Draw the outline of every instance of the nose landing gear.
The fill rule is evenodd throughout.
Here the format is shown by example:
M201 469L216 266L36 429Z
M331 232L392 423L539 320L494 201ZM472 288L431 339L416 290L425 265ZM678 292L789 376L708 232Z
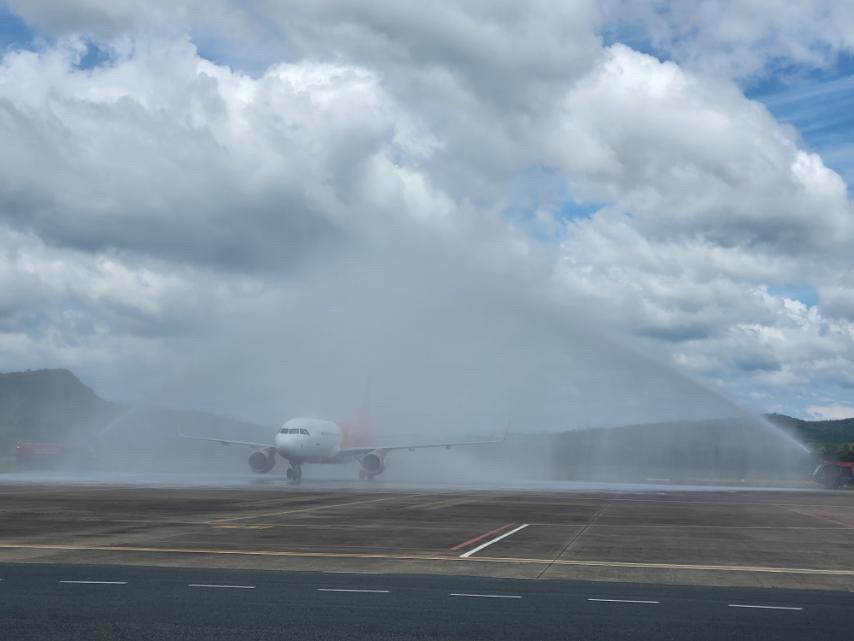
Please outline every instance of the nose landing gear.
M301 483L302 475L301 465L291 463L291 466L287 470L286 475L287 479L290 483L294 485L298 485Z

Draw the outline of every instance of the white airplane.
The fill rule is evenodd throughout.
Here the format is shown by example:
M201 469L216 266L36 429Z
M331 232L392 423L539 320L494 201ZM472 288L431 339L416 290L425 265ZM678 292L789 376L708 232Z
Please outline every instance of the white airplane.
M362 417L355 423L345 423L313 418L294 418L286 421L275 435L273 444L199 436L179 435L188 439L216 442L225 445L241 445L256 449L249 457L249 466L255 473L268 473L275 465L277 454L288 461L287 479L295 484L300 484L302 477L302 463L340 464L358 461L361 467L359 473L359 480L371 480L386 469L386 459L389 452L396 450L411 450L430 448L446 448L493 444L501 441L495 440L394 445L370 445L370 422L363 408Z

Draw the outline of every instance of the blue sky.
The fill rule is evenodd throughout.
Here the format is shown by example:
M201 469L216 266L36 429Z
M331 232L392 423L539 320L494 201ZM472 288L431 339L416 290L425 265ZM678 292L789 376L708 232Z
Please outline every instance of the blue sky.
M32 42L34 34L30 28L19 18L10 12L2 2L0 2L0 51L6 51L13 48L28 47Z
M827 165L839 173L849 186L849 193L854 180L854 56L841 54L833 67L829 69L794 72L788 69L746 88L748 96L763 103L779 121L790 124L798 130L807 146L821 155Z

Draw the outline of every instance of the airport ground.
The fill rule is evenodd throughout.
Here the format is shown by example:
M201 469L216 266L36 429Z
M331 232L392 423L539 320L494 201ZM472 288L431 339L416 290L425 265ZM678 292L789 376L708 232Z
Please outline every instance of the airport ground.
M450 639L462 641L718 641L727 640L826 641L850 639L854 616L850 594L841 592L724 588L607 582L539 581L474 577L323 572L305 572L42 564L0 565L4 581L0 587L0 638L18 641L121 641L163 639L263 641L269 639L399 641Z
M0 484L0 588L5 596L3 619L42 633L28 638L54 638L43 627L48 619L28 599L41 602L55 622L67 621L66 632L79 628L80 638L111 638L91 625L109 625L107 619L91 621L80 614L105 606L120 626L142 623L122 614L133 598L163 626L163 639L175 632L177 611L163 599L178 599L198 624L205 612L212 616L208 638L231 637L258 617L255 638L277 638L268 627L286 615L300 638L342 638L334 617L351 622L362 638L550 638L551 631L575 629L580 634L561 638L842 638L854 620L854 491L589 491L567 492L393 488L377 485L296 488L277 484L228 488L79 486ZM418 635L403 633L401 617L422 621ZM539 633L525 637L515 625L526 625ZM606 622L618 634L597 636ZM134 638L134 629L123 627L123 638ZM312 612L325 623L312 628Z

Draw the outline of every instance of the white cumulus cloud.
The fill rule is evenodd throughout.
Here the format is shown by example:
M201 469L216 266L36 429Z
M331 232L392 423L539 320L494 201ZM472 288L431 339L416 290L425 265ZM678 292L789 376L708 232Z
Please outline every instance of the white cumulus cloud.
M850 418L854 417L854 406L842 405L837 404L828 406L811 406L807 408L808 413L813 417L817 419L830 420L837 420Z
M836 51L850 46L837 27L814 25L798 41L765 37L755 3L744 2L724 17L717 2L702 3L701 12L717 18L691 37L678 25L686 5L648 12L631 3L437 3L429 10L392 2L255 3L120 3L90 1L8 3L44 39L0 59L0 353L10 365L72 365L124 395L145 387L165 358L180 357L187 380L199 380L199 369L257 369L228 409L276 405L277 380L287 380L307 398L320 396L316 379L332 370L330 388L351 385L370 354L393 369L420 368L453 387L513 389L518 380L493 374L505 368L526 379L525 394L557 409L560 392L574 399L573 412L592 422L605 403L594 392L607 374L536 369L538 358L563 369L552 348L579 340L564 354L583 359L583 340L593 341L603 366L641 362L626 354L642 353L667 383L693 399L692 384L672 382L684 374L763 409L809 412L829 397L854 404L853 216L845 182L730 79L759 73L776 59L820 65L821 46ZM652 415L661 391L634 395L608 415L614 421ZM672 59L662 60L612 40L631 33L636 28ZM773 11L774 35L793 33L792 18ZM469 350L443 351L463 336L473 339ZM95 47L103 60L92 68L80 63ZM180 390L204 405L204 388ZM490 376L466 364L479 359L489 363ZM799 300L791 286L815 293L816 300ZM590 324L611 336L608 342L592 338ZM615 379L642 389L641 375ZM542 421L554 421L559 411L542 411ZM834 3L839 26L848 15Z

